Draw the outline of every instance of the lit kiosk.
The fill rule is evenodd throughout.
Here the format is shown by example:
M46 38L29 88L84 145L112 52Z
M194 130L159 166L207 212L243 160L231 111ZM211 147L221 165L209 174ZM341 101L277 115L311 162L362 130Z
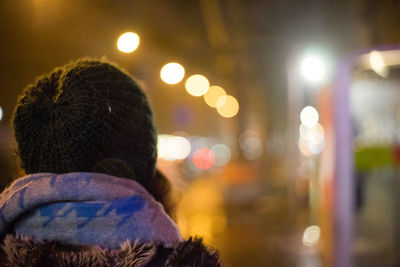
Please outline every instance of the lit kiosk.
M321 183L322 217L325 222L322 226L330 242L322 251L336 267L363 266L400 266L400 71L400 47L379 47L348 56L338 65L338 73L329 97L321 98L320 103L329 114L322 116L322 124L326 126L326 136L332 136L322 155L320 178Z

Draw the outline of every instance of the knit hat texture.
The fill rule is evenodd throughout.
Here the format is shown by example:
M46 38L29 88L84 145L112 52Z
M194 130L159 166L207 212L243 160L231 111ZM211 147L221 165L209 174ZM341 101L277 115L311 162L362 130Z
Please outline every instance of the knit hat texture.
M131 77L110 63L94 60L82 59L57 68L46 75L39 77L35 83L27 87L19 99L13 115L13 126L23 169L29 174L43 172L61 173L76 172L93 172L115 161L129 165L129 170L134 172L135 179L141 182L154 175L157 155L157 136L152 113L149 103L144 92Z

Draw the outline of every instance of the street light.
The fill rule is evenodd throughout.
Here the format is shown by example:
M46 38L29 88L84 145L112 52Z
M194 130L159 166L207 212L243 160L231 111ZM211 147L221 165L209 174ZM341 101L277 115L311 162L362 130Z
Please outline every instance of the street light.
M210 86L210 87L206 94L203 96L205 101L207 105L214 108L217 107L217 103L220 97L226 95L226 92L222 87L214 85L212 86Z
M321 233L321 231L320 227L316 225L313 225L306 228L303 234L303 242L304 246L311 247L315 245L319 242Z
M319 119L319 115L317 110L313 107L311 106L307 106L303 108L300 114L300 119L302 123L303 124L308 127L311 128L317 125Z
M225 95L221 97L220 97L217 103L217 112L223 117L229 118L233 117L238 113L239 109L239 104L235 97L229 95Z
M301 65L301 71L304 77L304 78L313 83L319 83L324 81L327 77L327 67L322 57L316 54L312 54L308 55L302 60Z
M182 65L172 62L174 63L169 63L163 66L160 73L160 76L163 81L168 84L176 84L180 82L181 82L184 77L185 73L185 71Z
M210 85L208 80L205 76L198 74L190 76L186 81L185 86L185 87L188 93L192 95L197 97L206 94L209 89Z
M190 155L191 151L191 145L188 139L182 136L177 136L161 134L162 135L158 135L158 146L157 144L158 157L162 158L168 161L172 161L185 159Z
M383 57L379 51L372 51L369 55L369 63L371 68L379 75L384 78L386 78L388 74L388 68L387 68Z
M120 51L124 53L130 53L134 51L138 48L140 41L139 35L133 32L126 32L120 36L117 42L117 46Z

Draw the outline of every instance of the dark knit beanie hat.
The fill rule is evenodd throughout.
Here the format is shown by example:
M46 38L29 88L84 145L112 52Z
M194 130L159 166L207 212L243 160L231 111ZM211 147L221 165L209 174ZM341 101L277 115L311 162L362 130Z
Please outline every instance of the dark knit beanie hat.
M39 77L35 83L27 87L19 99L13 115L13 124L20 157L22 162L22 166L27 174L42 172L62 173L73 172L90 172L102 169L128 167L124 171L142 183L154 175L157 152L157 136L149 103L144 92L132 78L115 66L102 61L84 59L76 61L55 69L49 74Z

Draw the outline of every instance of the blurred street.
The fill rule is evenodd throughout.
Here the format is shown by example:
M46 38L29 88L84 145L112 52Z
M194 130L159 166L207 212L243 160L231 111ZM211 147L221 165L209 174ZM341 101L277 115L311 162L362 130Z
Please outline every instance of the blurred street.
M284 187L272 187L260 188L260 184L246 185L238 185L231 187L224 186L224 174L201 176L189 185L182 197L179 212L178 223L186 235L195 234L205 237L207 242L218 249L226 266L294 266L305 267L322 266L321 257L317 247L307 247L302 244L303 233L310 221L309 212L304 204L300 203L291 210L287 192Z
M331 266L329 262L324 263L321 249L325 242L323 235L317 245L309 247L304 244L304 231L311 223L310 211L304 203L298 202L296 208L291 210L287 192L283 189L275 189L259 190L259 188L248 188L248 201L242 202L237 194L243 194L243 188L224 188L221 182L222 176L206 175L189 184L186 191L181 197L181 202L178 209L178 223L185 236L196 235L204 237L207 243L217 248L221 255L225 266L231 267L248 266L316 267L325 266ZM372 243L367 239L357 239L354 249L356 266L369 267L389 267L396 266L395 251L387 250L378 243ZM366 225L359 231L369 231L369 235L373 234L371 226Z

